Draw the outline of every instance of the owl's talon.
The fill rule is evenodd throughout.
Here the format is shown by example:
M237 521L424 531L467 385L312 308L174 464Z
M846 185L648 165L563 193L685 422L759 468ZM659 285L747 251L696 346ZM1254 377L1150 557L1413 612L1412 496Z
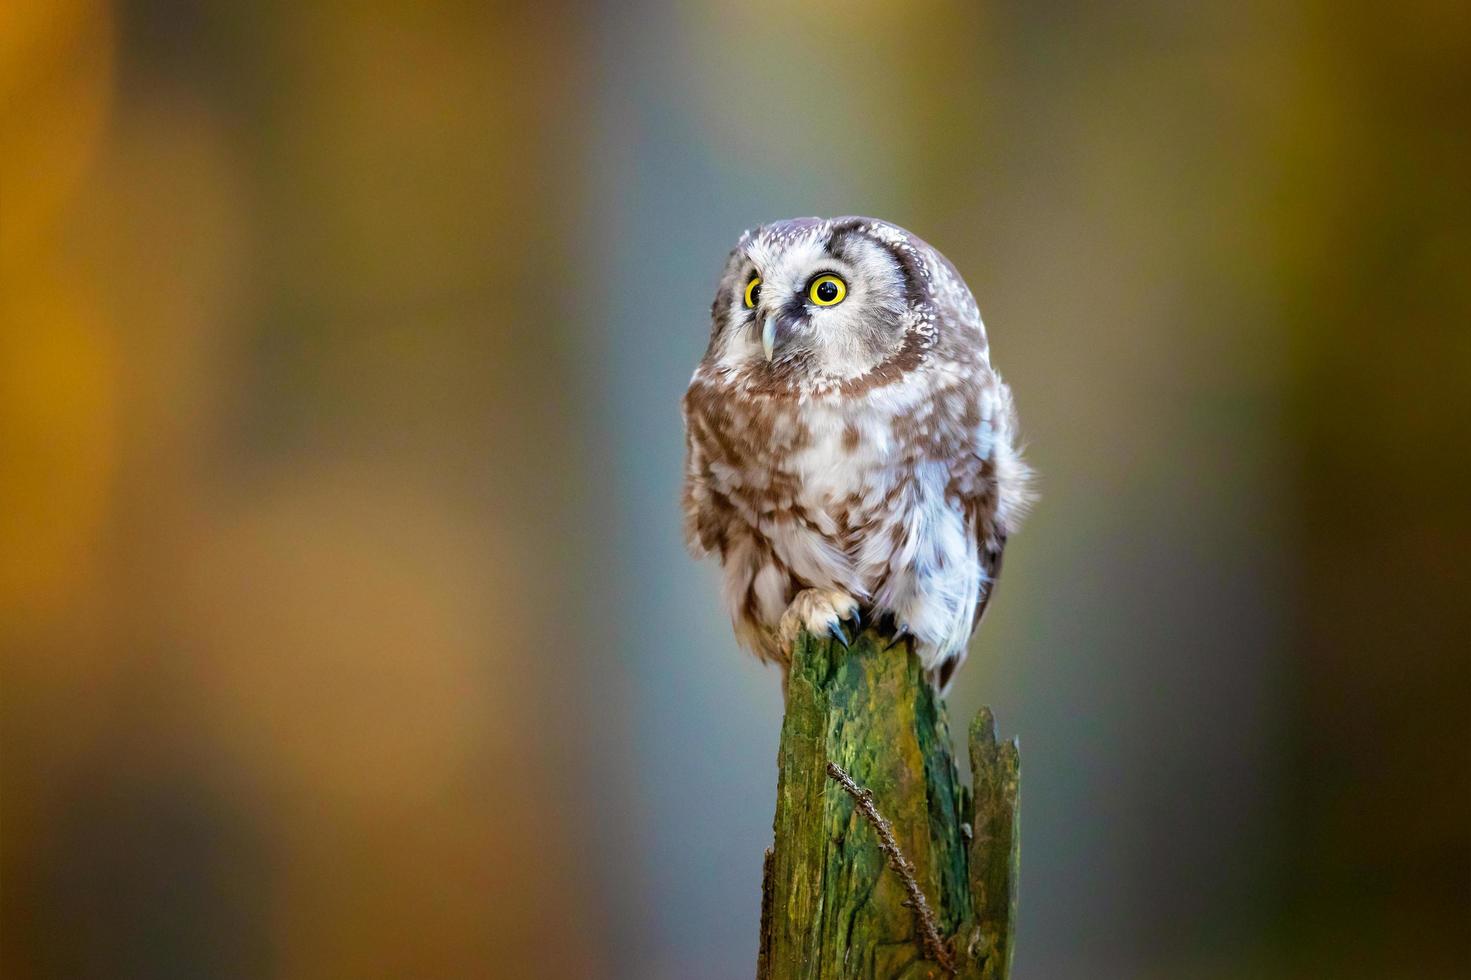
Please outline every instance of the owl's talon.
M857 601L845 592L827 589L806 589L797 593L780 619L777 629L777 637L783 648L790 651L798 635L804 631L815 636L829 634L847 646L852 642L840 625L844 620L852 618L857 609Z

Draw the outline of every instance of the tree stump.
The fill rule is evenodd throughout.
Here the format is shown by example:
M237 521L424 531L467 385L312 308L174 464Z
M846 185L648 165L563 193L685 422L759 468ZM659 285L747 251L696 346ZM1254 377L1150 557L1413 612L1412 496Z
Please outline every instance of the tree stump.
M778 759L779 773L774 845L765 858L758 978L765 980L853 977L903 978L957 976L1004 980L1010 968L1018 849L1016 826L1019 761L1015 742L998 744L990 711L983 708L970 728L970 749L976 792L964 788L954 764L944 703L929 685L912 650L876 630L867 630L848 648L835 639L801 635L794 648Z

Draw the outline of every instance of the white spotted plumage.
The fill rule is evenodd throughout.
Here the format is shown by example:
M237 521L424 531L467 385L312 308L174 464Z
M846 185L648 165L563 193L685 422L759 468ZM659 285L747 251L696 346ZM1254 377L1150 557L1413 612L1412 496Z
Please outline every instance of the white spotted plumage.
M941 685L949 681L991 596L1007 537L1016 529L1029 500L1029 471L1020 458L1011 394L991 366L985 332L972 294L950 264L926 243L893 225L864 218L782 221L746 233L731 254L715 301L710 346L684 397L687 449L684 499L688 541L696 555L716 553L724 571L723 597L741 642L763 658L785 664L795 628L827 629L857 608L912 638L918 657ZM840 303L824 309L803 292L825 273L842 277L848 292ZM759 278L759 303L748 309L743 301L752 278ZM782 338L769 357L762 343L762 325Z

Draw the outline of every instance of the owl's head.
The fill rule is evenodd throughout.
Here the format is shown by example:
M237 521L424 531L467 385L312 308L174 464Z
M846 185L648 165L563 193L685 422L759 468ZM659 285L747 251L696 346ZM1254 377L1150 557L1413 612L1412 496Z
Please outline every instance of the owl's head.
M949 267L929 246L899 227L869 218L847 217L832 219L805 218L777 222L746 232L730 255L712 308L713 326L708 360L727 370L742 370L777 382L827 379L840 382L865 376L915 347L915 332L933 324L932 292L937 262ZM966 302L975 308L962 284Z

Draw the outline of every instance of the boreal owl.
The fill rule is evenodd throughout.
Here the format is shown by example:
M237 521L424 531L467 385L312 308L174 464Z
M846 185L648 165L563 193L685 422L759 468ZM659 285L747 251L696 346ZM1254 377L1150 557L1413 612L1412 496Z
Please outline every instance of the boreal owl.
M973 295L951 263L925 242L893 224L862 217L778 221L745 233L729 256L713 303L711 341L683 399L687 452L683 500L688 544L696 556L716 554L724 572L723 596L740 642L762 658L785 665L799 630L847 638L844 628L866 618L910 642L934 684L947 686L992 598L1005 546L1030 502L1029 470L1020 456L1012 395L990 363L987 337Z

